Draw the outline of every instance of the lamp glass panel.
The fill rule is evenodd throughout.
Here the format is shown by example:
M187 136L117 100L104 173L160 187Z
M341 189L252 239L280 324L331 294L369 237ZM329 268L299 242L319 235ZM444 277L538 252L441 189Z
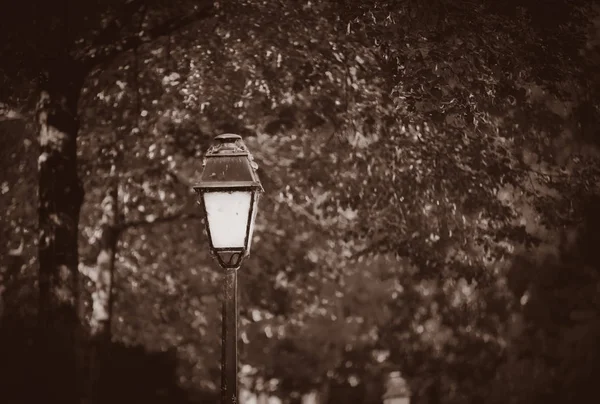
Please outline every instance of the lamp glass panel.
M216 192L212 191L210 192L205 192L203 196L205 205L212 244L216 248L245 248L246 234L248 228L248 221L251 204L251 191Z
M249 255L251 247L254 228L257 211L258 203L258 201L260 194L258 191L253 191L254 196L253 197L252 215L251 219L249 232L248 237L248 243L246 253L245 255Z

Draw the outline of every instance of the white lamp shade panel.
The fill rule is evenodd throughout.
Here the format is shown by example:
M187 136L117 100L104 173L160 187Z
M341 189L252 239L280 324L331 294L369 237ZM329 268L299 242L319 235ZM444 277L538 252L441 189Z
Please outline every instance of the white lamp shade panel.
M236 191L228 192L220 191L216 192L205 192L203 195L212 244L214 248L223 248L240 249L245 247L246 238L248 229L248 223L252 200L251 191Z
M256 221L257 209L258 205L259 193L255 191L254 192L254 198L252 210L252 216L250 224L250 229L248 235L249 238L246 253L246 255L249 255L251 246L254 229L255 219Z

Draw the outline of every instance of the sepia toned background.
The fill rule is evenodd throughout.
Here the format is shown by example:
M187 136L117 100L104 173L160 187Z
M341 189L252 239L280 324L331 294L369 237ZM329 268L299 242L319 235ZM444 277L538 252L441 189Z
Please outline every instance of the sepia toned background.
M600 370L600 75L600 8L589 1L483 0L335 0L295 1L112 0L81 2L65 0L22 0L0 15L0 403L217 403L220 383L220 308L221 270L210 255L200 210L190 186L199 178L203 155L215 135L239 133L255 158L265 192L259 207L251 254L239 273L241 402L249 403L379 404L390 389L389 375L402 375L414 404L578 403L594 393Z

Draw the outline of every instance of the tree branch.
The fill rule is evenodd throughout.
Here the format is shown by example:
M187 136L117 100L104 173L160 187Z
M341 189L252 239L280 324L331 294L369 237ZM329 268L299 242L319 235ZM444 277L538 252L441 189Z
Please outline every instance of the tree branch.
M190 179L179 172L175 170L166 168L166 172L167 174L168 175L174 180L180 183L190 189L194 186L194 185Z
M19 110L12 108L6 104L0 102L0 122L12 120L20 120L28 118L22 113Z
M139 11L143 15L148 6L143 0L131 0L125 2L122 7L118 16L106 27L100 32L92 42L88 49L88 55L94 49L111 46L115 44L123 34L124 27L130 25L135 16Z
M125 38L121 39L122 31L113 25L112 25L100 34L88 52L89 56L83 63L85 71L88 72L98 65L109 63L121 54L134 49L146 43L152 42L158 38L179 30L195 22L212 17L214 14L214 4L212 0L207 0L196 6L191 13L168 18L163 21L159 24L146 30L134 33ZM140 1L133 1L129 3L128 11L130 21L136 12L143 8Z
M352 260L367 256L370 254L375 254L383 252L386 252L384 248L381 248L387 245L390 240L386 237L381 239L373 242L368 245L360 250L355 252L351 257ZM408 255L406 251L402 251L407 254L400 254L403 255Z
M153 225L163 223L173 222L179 220L192 219L194 220L203 218L203 216L198 213L179 213L175 214L154 218L156 219L149 219L133 221L124 222L119 226L122 231L127 229Z

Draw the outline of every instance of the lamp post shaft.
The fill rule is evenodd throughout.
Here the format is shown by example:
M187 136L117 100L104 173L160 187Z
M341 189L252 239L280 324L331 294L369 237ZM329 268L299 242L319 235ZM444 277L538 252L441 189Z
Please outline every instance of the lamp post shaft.
M222 340L221 395L221 404L238 404L238 376L237 343L238 314L237 307L237 269L227 269L224 276L222 316Z

